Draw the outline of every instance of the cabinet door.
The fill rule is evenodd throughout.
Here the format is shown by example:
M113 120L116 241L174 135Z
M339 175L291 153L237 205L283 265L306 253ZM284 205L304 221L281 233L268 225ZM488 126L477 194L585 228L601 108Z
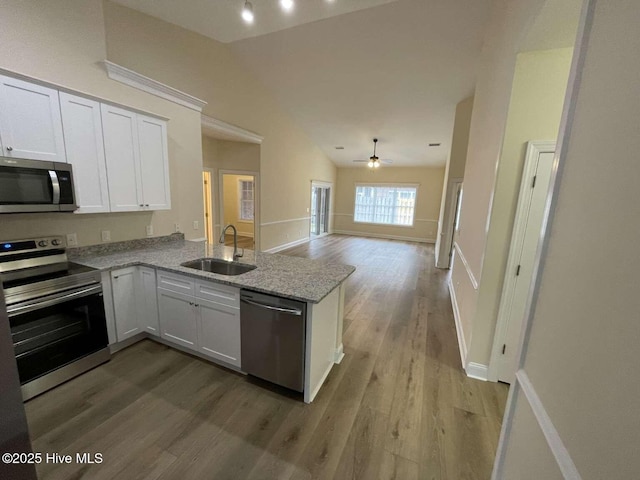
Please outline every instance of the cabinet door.
M111 271L113 296L115 316L117 341L122 341L141 332L138 321L137 294L137 267L131 267L123 269Z
M143 209L137 121L137 115L133 112L103 104L101 108L108 183L111 211L137 211Z
M170 209L171 205L169 181L169 172L166 122L141 115L137 115L137 119L140 150L140 166L142 185L142 199L146 209L155 210Z
M199 341L198 348L201 353L235 366L240 367L241 353L240 337L241 333L240 326L240 316L239 309L200 299L196 301L199 307L198 337Z
M193 296L174 292L160 288L157 289L161 337L165 339L191 349L196 350L197 346L197 341L196 308Z
M138 317L140 328L150 334L158 336L160 335L159 329L158 310L156 284L156 270L146 267L138 267L139 277L139 293L138 297L139 311Z
M73 167L74 185L78 209L74 213L96 213L109 211L109 201L101 116L100 103L84 98L60 92L60 101L67 160Z
M0 76L0 134L2 138L3 156L66 163L63 134L58 91L53 89L4 76Z

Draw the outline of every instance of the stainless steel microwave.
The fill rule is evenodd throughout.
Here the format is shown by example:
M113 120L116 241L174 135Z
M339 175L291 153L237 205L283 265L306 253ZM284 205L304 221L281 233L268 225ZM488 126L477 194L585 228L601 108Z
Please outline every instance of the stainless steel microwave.
M68 212L76 210L72 170L71 164L0 157L0 213L58 212Z

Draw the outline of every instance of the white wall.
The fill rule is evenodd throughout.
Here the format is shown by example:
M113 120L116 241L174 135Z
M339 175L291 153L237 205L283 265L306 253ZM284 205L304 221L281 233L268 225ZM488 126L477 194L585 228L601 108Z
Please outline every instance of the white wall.
M637 406L640 395L638 348L640 333L638 318L640 310L640 257L634 249L640 240L640 190L637 185L640 178L638 120L640 116L640 63L637 58L640 47L640 3L634 0L596 0L594 4L593 22L588 40L582 76L560 159L560 178L541 276L522 367L551 422L547 432L555 433L569 455L559 458L574 464L581 478L616 480L638 478L640 470L640 417ZM519 393L510 404L516 415L505 423L508 433L504 439L506 471L498 478L519 478L512 456L529 449L529 439L534 437L539 426L523 420L525 396ZM548 461L534 451L531 463Z

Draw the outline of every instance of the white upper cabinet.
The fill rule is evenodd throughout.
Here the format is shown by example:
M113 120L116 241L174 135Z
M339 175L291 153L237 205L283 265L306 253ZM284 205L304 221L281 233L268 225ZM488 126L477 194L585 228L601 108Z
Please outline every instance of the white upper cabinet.
M142 183L142 197L145 208L152 210L170 209L171 203L170 197L168 153L167 141L166 122L138 114L137 119L140 150L140 167Z
M137 211L143 209L137 117L137 113L108 105L102 104L101 107L105 150L111 211Z
M60 92L60 102L67 159L73 168L76 202L79 207L74 213L97 213L110 211L109 198L101 116L100 103L92 100Z
M111 211L130 211L170 209L170 200L166 122L119 108L102 104L102 118Z
M57 90L5 76L0 75L0 131L1 143L3 147L2 156L57 162L66 162L63 132L58 92Z

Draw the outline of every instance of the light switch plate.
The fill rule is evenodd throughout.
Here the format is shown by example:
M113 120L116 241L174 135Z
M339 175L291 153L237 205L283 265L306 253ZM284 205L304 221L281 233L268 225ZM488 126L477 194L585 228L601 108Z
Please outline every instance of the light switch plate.
M106 242L111 241L110 231L109 230L105 230L101 232L101 238L103 242Z
M194 230L198 230L199 228L199 221L193 221L193 228Z
M146 228L146 235L148 236L152 236L154 232L153 227L153 225L147 225Z

